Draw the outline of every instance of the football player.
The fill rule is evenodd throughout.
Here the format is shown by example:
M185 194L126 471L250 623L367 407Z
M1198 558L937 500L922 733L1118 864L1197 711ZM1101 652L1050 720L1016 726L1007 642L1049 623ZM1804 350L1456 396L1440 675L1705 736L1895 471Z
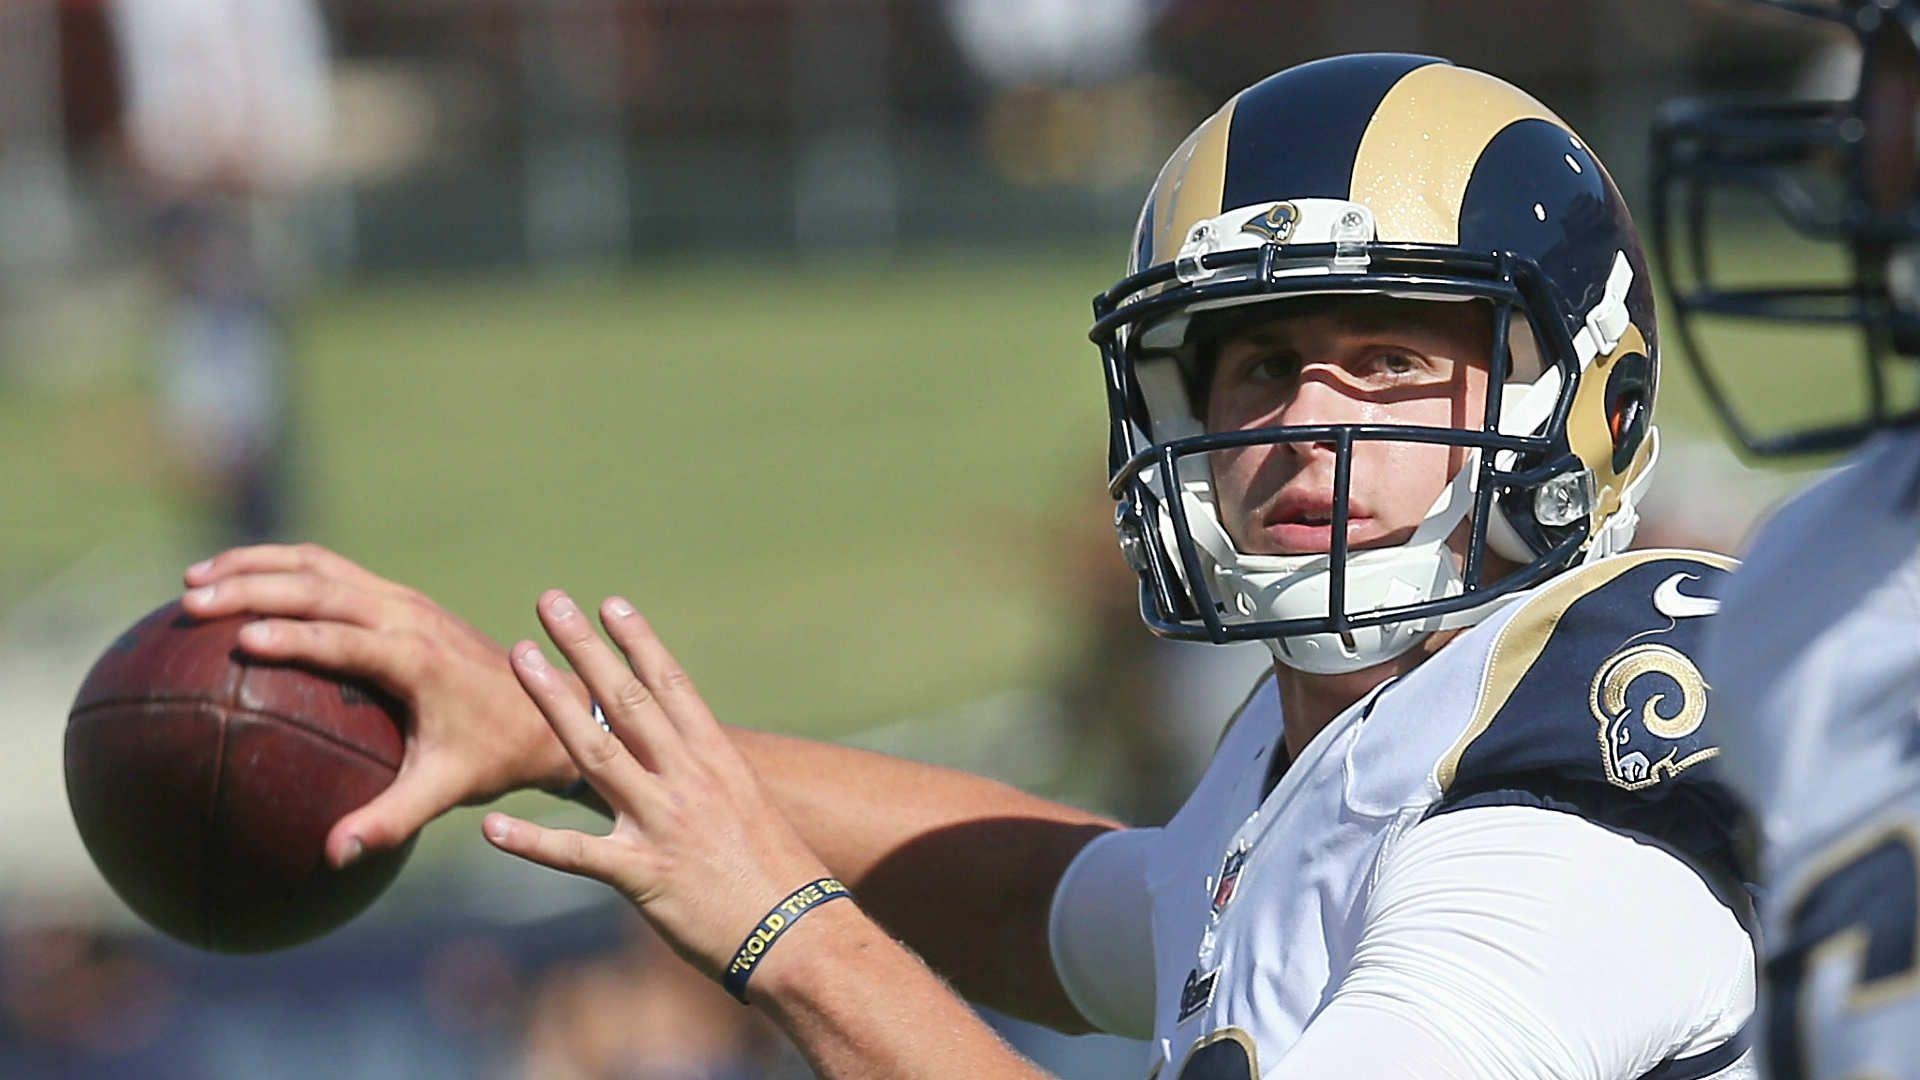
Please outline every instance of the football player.
M487 836L507 851L609 882L634 901L682 952L768 1010L826 1075L1029 1075L895 939L972 999L1067 1030L1102 1029L1151 1039L1150 1073L1168 1080L1369 1076L1727 1077L1749 1075L1744 1033L1753 1002L1753 956L1725 801L1708 774L1715 747L1708 689L1693 660L1726 560L1674 550L1623 554L1654 458L1658 343L1647 270L1627 208L1592 150L1546 107L1502 80L1428 57L1362 54L1292 67L1237 94L1177 148L1146 199L1126 277L1096 300L1120 541L1141 582L1142 614L1158 633L1217 642L1265 640L1277 661L1232 722L1194 795L1165 827L1129 828L974 777L804 740L721 728L630 604L610 599L599 612L625 663L564 594L543 596L538 615L581 678L559 675L529 642L504 651L423 597L314 547L236 549L187 571L189 611L259 616L241 636L248 651L378 679L414 709L408 754L393 788L334 828L328 850L338 862L399 842L446 808L518 787L587 783L616 825L603 839L489 815Z
M1920 250L1920 166L1915 149L1920 106L1920 6L1905 0L1841 0L1833 3L1767 3L1803 17L1808 28L1858 39L1859 75L1850 95L1833 101L1675 103L1658 131L1659 249L1675 293L1683 337L1729 430L1753 454L1778 455L1862 446L1844 465L1780 508L1756 535L1746 565L1728 582L1703 663L1722 723L1725 773L1751 807L1766 954L1765 1065L1776 1080L1828 1077L1920 1078L1920 634L1920 408L1916 408L1920 321L1914 257ZM1787 327L1800 323L1857 328L1857 347L1781 357L1776 375L1787 380L1811 369L1831 387L1857 389L1854 415L1833 415L1838 391L1801 397L1791 422L1770 402L1786 394L1750 391L1769 375L1762 355L1727 362L1723 340L1707 333L1712 318ZM1800 259L1781 279L1723 281L1710 259L1722 252L1710 208L1754 192L1798 235L1823 241L1838 259ZM1824 262L1844 268L1841 278L1818 283L1802 275Z

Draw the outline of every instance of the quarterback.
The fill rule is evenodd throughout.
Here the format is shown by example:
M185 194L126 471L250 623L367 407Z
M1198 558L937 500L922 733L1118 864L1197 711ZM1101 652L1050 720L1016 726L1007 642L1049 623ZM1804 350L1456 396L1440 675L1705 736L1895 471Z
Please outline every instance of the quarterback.
M579 677L561 675L530 641L503 650L427 599L314 547L236 548L187 571L189 611L251 614L244 648L381 680L414 710L407 757L392 788L336 825L328 849L336 862L400 842L445 809L519 787L585 784L615 825L601 838L489 815L485 834L503 850L617 887L694 963L776 1019L825 1076L1033 1076L953 994L1070 1031L1104 1029L1150 1040L1142 1075L1178 1080L1352 1076L1658 1078L1746 1077L1754 957L1728 806L1712 776L1719 709L1695 660L1727 561L1682 551L1624 553L1657 451L1658 342L1647 269L1627 208L1592 150L1543 105L1501 80L1428 57L1362 54L1292 67L1239 93L1180 144L1146 198L1125 278L1097 298L1092 336L1104 360L1117 531L1154 631L1203 641L1267 641L1276 662L1228 727L1196 792L1164 827L1131 828L966 775L817 743L721 727L632 605L614 597L598 610L617 655L569 597L549 592L536 611Z
M1771 5L1847 28L1859 39L1861 68L1853 94L1843 100L1736 104L1690 101L1671 106L1659 143L1663 200L1698 208L1705 199L1677 197L1734 185L1803 193L1812 189L1799 170L1812 163L1827 171L1845 200L1835 213L1795 197L1776 202L1792 226L1841 248L1852 280L1823 293L1806 285L1731 288L1709 276L1671 276L1691 356L1710 343L1692 316L1850 326L1861 332L1862 410L1845 422L1769 428L1713 384L1721 369L1701 365L1731 431L1751 452L1774 455L1863 444L1843 466L1780 508L1753 540L1748 562L1729 582L1702 661L1724 715L1725 774L1751 808L1766 960L1764 1070L1777 1080L1854 1077L1920 1079L1920 563L1920 403L1913 395L1920 354L1920 302L1911 268L1920 229L1920 162L1914 149L1920 104L1920 7L1907 0L1850 1L1828 5ZM1676 248L1688 238L1707 251L1699 215L1671 223L1661 214L1661 257L1677 271L1685 268ZM1834 359L1795 355L1790 362L1847 370ZM1750 361L1738 373L1758 380L1765 371Z

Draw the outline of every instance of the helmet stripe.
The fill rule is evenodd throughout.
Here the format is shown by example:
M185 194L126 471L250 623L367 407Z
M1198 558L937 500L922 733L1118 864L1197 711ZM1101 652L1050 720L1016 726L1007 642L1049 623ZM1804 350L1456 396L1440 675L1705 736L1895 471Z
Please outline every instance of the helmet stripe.
M1399 54L1337 57L1301 65L1265 79L1239 94L1227 159L1220 210L1285 199L1312 198L1348 199L1356 153L1371 118L1392 88L1412 71L1429 66L1449 66L1439 58ZM1300 108L1306 102L1314 103L1311 111Z
M1167 162L1155 184L1153 199L1148 208L1147 226L1152 232L1152 245L1139 269L1172 258L1193 225L1220 213L1227 146L1237 103L1243 95L1236 95L1191 133Z
M1445 65L1433 65L1410 72L1391 87L1376 109L1353 158L1350 199L1372 209L1381 241L1454 245L1460 242L1460 209L1475 166L1493 137L1515 121L1540 118L1565 129L1565 124L1541 103L1507 83L1477 71Z

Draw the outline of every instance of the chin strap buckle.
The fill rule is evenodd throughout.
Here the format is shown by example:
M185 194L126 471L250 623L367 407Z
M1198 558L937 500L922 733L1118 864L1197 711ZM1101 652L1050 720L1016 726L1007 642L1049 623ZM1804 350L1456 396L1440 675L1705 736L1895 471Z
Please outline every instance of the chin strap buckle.
M1603 297L1589 312L1582 328L1574 337L1576 353L1583 368L1599 357L1611 355L1631 323L1626 301L1634 279L1634 272L1624 252L1616 252L1616 257L1605 286Z

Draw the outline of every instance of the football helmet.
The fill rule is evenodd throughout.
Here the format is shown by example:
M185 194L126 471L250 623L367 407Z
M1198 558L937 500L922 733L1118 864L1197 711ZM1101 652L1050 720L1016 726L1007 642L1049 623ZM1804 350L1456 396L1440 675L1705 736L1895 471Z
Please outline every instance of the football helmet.
M1635 506L1658 452L1651 416L1659 369L1653 299L1642 249L1625 203L1591 148L1541 103L1500 79L1431 57L1377 53L1327 58L1282 71L1238 93L1182 142L1156 178L1139 218L1126 277L1095 298L1091 336L1103 355L1110 416L1110 485L1121 548L1139 577L1142 617L1156 634L1218 643L1264 639L1281 663L1318 674L1357 670L1396 657L1432 633L1483 619L1499 601L1572 565L1624 549L1637 521ZM1318 293L1487 302L1495 326L1485 416L1462 428L1363 423L1205 431L1190 382L1202 328L1219 309L1286 301ZM1335 452L1329 552L1278 556L1237 549L1220 516L1208 454L1246 446L1313 442ZM1403 544L1347 550L1354 446L1375 439L1459 447L1465 462ZM1489 571L1489 552L1519 567L1502 577Z
M1653 230L1656 256L1671 297L1680 343L1715 412L1745 451L1761 456L1843 450L1878 429L1920 422L1920 304L1920 162L1916 162L1916 102L1920 100L1920 5L1910 0L1750 0L1810 20L1804 25L1858 40L1859 74L1848 97L1823 100L1738 101L1695 98L1670 102L1655 125ZM1841 327L1858 333L1861 348L1843 366L1819 341L1804 349L1786 337L1797 327Z

